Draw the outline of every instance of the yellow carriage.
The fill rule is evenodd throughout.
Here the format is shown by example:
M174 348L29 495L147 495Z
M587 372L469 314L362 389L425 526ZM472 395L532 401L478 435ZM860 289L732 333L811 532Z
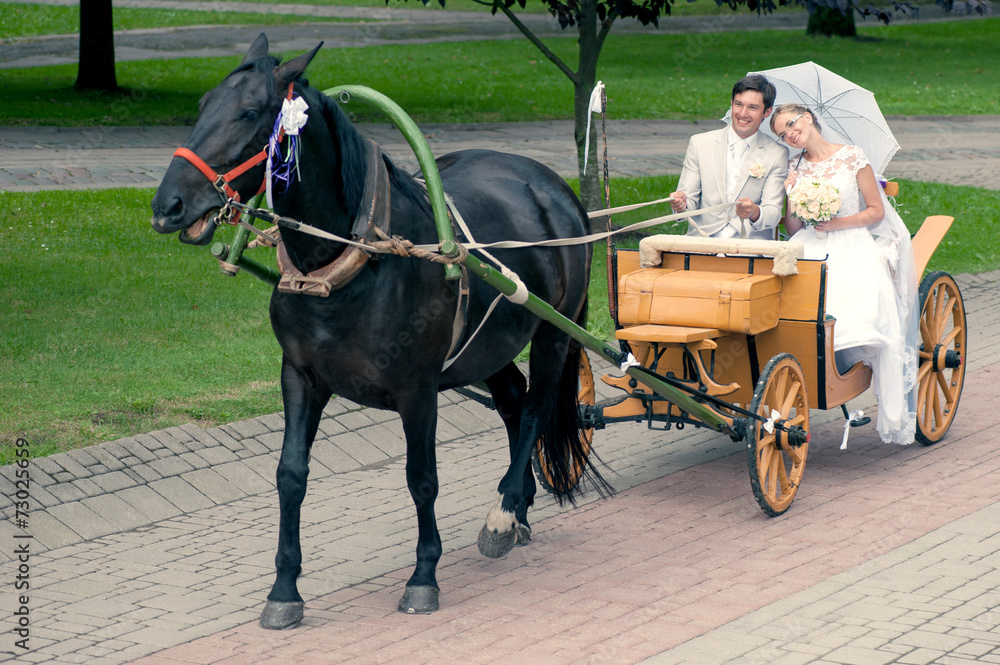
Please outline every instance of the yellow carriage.
M746 441L751 488L762 510L773 517L789 509L802 480L810 443L810 409L842 408L847 418L846 403L869 389L872 371L862 363L839 371L833 354L836 320L825 312L827 263L795 256L797 244L773 241L720 240L682 236L657 236L643 240L639 250L615 250L612 272L617 291L616 338L640 365L708 407L729 426L721 429ZM967 336L964 305L957 283L945 272L932 272L922 279L919 294L921 308L917 440L928 446L944 437L954 419L963 387ZM580 408L589 433L615 422L644 421L663 429L703 423L633 376L604 376L602 380L624 394L597 404L590 366L585 355L581 363ZM912 242L919 275L954 219L936 215L926 220ZM548 476L536 455L535 469L544 486ZM851 425L867 424L867 417Z

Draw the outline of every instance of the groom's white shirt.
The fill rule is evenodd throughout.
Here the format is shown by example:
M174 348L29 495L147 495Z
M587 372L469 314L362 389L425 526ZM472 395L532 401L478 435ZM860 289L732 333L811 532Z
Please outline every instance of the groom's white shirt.
M774 230L781 218L784 199L784 181L787 175L788 150L759 131L747 139L748 147L736 177L735 196L731 196L728 185L729 137L738 138L730 127L726 127L696 135L690 139L677 189L687 194L687 210L693 210L734 201L740 198L748 198L761 207L758 221L740 220L735 214L735 207L698 216L691 219L705 234L720 237L740 236L744 222L750 238L774 239ZM757 165L763 174L755 178L749 174ZM693 225L689 224L688 235L701 235Z

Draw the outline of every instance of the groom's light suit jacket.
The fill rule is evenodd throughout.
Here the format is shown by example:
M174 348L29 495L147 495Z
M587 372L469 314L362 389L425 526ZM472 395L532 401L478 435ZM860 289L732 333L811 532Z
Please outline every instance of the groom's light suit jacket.
M762 209L757 222L746 221L748 238L775 239L775 229L781 218L785 195L784 186L788 164L788 149L759 131L752 137L737 179L737 196L730 199L727 189L727 127L699 134L690 139L677 189L688 196L687 209L694 210L732 201L741 198L749 198ZM739 233L744 223L735 215L735 206L731 208L697 216L691 219L706 233L712 236L729 224ZM757 164L763 169L762 177L751 177L750 170ZM688 235L700 235L690 223Z

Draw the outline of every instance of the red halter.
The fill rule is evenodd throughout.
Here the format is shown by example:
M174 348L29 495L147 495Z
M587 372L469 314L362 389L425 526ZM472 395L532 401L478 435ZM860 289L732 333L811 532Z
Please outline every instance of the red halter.
M220 175L214 170L201 158L190 149L183 147L178 147L175 151L173 156L185 159L198 169L213 185L223 198L225 207L230 200L241 202L240 193L232 188L229 183L266 160L268 156L268 147L266 147L249 159L226 173ZM233 224L237 223L240 213L236 211L235 215L228 215L229 219L220 220ZM258 195L266 190L267 183L265 178L254 196ZM289 83L287 99L292 100L293 83ZM284 128L281 127L278 134L278 143L280 144L284 137ZM224 216L220 215L220 219Z

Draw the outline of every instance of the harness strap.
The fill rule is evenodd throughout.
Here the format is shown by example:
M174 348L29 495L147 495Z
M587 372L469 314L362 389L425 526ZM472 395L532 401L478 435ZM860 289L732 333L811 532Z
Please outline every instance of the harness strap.
M185 147L180 147L175 150L173 156L185 159L199 170L213 185L223 199L224 207L228 205L230 199L240 203L241 199L239 192L229 186L231 182L268 159L269 153L269 145L222 176L209 166L204 160L191 150ZM267 178L264 178L254 196L264 192L267 186ZM285 135L284 127L280 127L278 134L278 143L281 143ZM293 83L289 83L287 93L287 99L291 99L293 92ZM236 224L241 214L237 212L231 220L224 220Z
M185 159L198 169L216 188L224 198L231 198L237 201L241 201L239 192L232 188L229 183L266 160L268 155L267 150L262 150L249 159L223 175L219 174L209 166L206 162L190 149L183 147L178 147L173 156ZM263 180L256 194L261 193L267 185Z

